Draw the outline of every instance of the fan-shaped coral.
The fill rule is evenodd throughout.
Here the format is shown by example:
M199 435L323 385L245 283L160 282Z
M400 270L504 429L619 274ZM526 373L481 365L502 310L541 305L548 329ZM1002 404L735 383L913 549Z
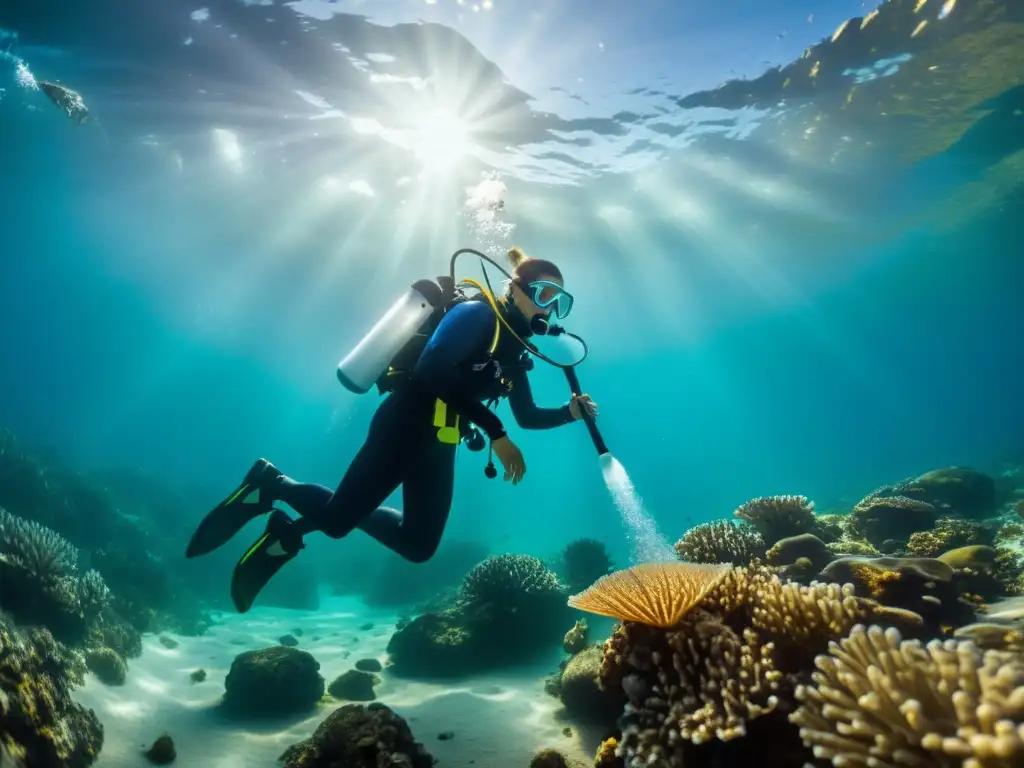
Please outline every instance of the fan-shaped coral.
M729 563L735 565L746 565L754 559L762 557L765 552L765 542L753 527L745 524L736 525L728 521L719 520L698 525L688 531L675 543L675 551L683 561L698 563Z
M815 757L828 759L836 766L934 766L938 768L1011 768L1024 764L1024 661L1020 656L993 651L980 652L971 642L934 641L924 645L916 641L903 641L898 630L857 626L845 640L832 645L828 655L817 658L813 685L797 687L796 695L803 705L789 717L799 727L802 740L814 749Z
M781 539L813 531L815 522L813 510L815 505L806 497L797 495L778 495L752 499L735 510L734 517L751 524L760 534L769 547Z
M570 597L568 605L587 612L662 628L674 626L701 600L730 569L729 565L674 563L643 564L609 574L581 593Z

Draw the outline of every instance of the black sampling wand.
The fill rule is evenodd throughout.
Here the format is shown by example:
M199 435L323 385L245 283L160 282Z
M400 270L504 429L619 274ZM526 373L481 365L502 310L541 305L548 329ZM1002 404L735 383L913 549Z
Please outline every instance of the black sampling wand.
M582 405L580 405L580 413L599 456L609 454L609 450L592 417ZM578 396L582 394L582 389L574 367L565 367L563 370L569 384L571 392L573 396Z

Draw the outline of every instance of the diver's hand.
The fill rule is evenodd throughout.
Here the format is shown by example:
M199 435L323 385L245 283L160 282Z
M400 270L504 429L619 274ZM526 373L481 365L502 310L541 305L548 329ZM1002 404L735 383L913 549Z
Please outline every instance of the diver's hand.
M522 452L506 435L492 442L492 448L505 469L504 479L516 485L521 481L525 473L526 468Z
M596 404L589 395L582 394L580 395L574 395L569 404L570 414L574 420L578 420L582 418L584 413L588 414L592 419L596 419L598 412L598 408Z

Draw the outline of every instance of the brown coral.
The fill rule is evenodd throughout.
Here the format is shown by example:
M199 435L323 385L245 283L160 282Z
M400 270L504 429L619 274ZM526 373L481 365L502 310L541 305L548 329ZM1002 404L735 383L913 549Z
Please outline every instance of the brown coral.
M580 610L617 619L666 628L677 624L729 570L728 565L695 564L670 562L644 564L607 574L581 593L569 598L569 605Z
M829 655L818 657L812 686L798 686L796 696L803 705L790 716L805 743L813 748L815 757L829 759L836 766L933 766L943 768L1010 768L1024 764L1024 663L1019 656L992 651L980 652L971 642L933 641L924 646L916 641L903 641L898 630L856 626L847 639L832 645Z
M681 560L697 563L730 563L736 565L745 565L754 559L762 557L765 551L765 542L752 526L744 524L736 525L728 521L720 520L698 525L690 529L675 543L675 549Z
M735 510L734 516L752 525L760 534L768 546L775 544L778 540L812 531L815 525L815 520L813 511L814 505L807 497L794 495L780 495L756 498L745 503Z
M845 555L864 556L880 556L881 552L873 545L865 539L856 539L844 537L828 544L829 550L834 554L841 556Z
M873 546L880 547L888 540L906 541L915 532L930 530L934 526L939 512L929 503L901 496L887 496L869 495L859 502L851 512L851 528L869 541Z
M745 735L747 723L772 711L778 703L775 693L782 675L773 668L771 645L763 645L753 631L747 630L740 635L719 621L691 615L677 629L658 634L651 652L634 658L636 664L622 680L622 687L630 702L622 718L623 729L619 749L627 765L682 765L686 744L700 744L716 739L728 741ZM655 674L643 674L647 661L655 665Z
M907 550L910 555L918 557L934 557L949 550L971 545L992 545L996 532L988 526L975 522L946 517L938 520L932 530L914 532L907 543Z

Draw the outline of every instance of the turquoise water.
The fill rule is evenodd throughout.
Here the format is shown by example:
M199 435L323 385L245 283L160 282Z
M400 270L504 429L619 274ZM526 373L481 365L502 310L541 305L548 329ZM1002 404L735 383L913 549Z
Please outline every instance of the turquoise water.
M669 11L662 5L638 11L626 29L608 24L611 3L579 29L564 55L584 81L567 117L545 113L576 86L526 55L570 23L567 8L523 26L523 51L505 51L494 39L508 9L464 13L465 35L442 3L435 10L455 26L375 26L436 11L368 3L385 15L377 22L340 15L303 33L312 20L285 7L223 4L220 25L192 20L184 7L164 18L135 10L138 33L103 31L101 4L88 20L50 18L42 8L6 10L4 27L20 34L10 51L40 78L59 79L85 93L101 128L74 130L40 94L17 86L11 59L5 63L4 152L5 206L3 357L13 365L3 382L4 421L21 435L55 445L84 466L131 463L192 483L222 488L262 454L297 476L333 485L362 439L376 396L355 397L336 385L333 366L411 279L443 273L455 247L478 244L463 212L467 189L495 171L504 183L509 242L561 264L578 301L569 326L589 339L594 352L579 375L602 408L602 431L665 530L720 516L751 496L799 491L825 507L938 464L989 464L1020 446L1022 365L1011 349L1012 329L1020 326L1020 231L1013 188L951 221L944 206L1019 142L1014 120L989 129L990 141L903 163L867 149L830 166L818 148L787 147L770 120L738 139L669 103L690 88L714 85L738 65L727 49L708 54L694 70L680 52L701 25L727 48L741 38L768 60L815 41L844 15L838 6L808 23L805 3L774 12L746 7ZM583 427L516 436L528 459L530 480L519 489L484 481L476 455L461 460L452 532L507 539L509 547L537 546L537 525L556 543L581 531L613 541L620 530ZM330 110L417 129L425 104L459 115L472 147L411 185L394 186L418 170L415 151L357 131ZM404 105L383 79L431 72L439 79ZM533 377L538 400L555 405L566 398L560 374L538 369ZM236 170L210 136L218 126L238 132L242 155ZM664 55L632 70L633 53L657 27ZM324 192L322 178L333 173L346 184L366 178L375 195ZM353 50L350 63L331 45L332 34ZM309 105L295 91L327 100L331 109ZM463 42L444 56L434 48L449 38ZM509 67L504 87L488 53ZM754 120L724 111L719 123ZM634 81L663 96L634 94Z
M335 486L362 441L379 398L352 395L337 384L334 366L412 280L446 273L450 253L463 245L498 252L514 244L560 265L577 302L565 326L586 338L592 351L578 375L601 409L599 428L643 501L630 500L670 544L695 523L722 518L755 495L804 494L821 510L850 506L874 488L938 467L962 464L993 473L1024 454L1024 363L1022 359L1024 66L1009 53L1024 34L1020 3L955 4L915 37L898 25L873 48L838 42L815 77L798 72L801 52L872 9L861 2L602 2L263 2L220 0L150 4L95 0L89 3L3 3L0 13L0 303L0 425L83 471L145 470L177 490L162 522L184 549L189 528L263 455L293 477ZM635 560L626 525L582 424L547 432L510 431L529 465L525 482L516 487L483 477L484 455L461 452L447 538L547 558L583 535L604 541L619 566ZM360 535L343 542L312 540L306 557L314 572L331 578L379 555L377 545ZM74 126L32 83L55 80L81 93L96 122ZM562 374L539 363L531 378L538 403L558 406L568 395ZM229 559L187 577L225 584ZM497 218L481 213L480 196L505 203Z

